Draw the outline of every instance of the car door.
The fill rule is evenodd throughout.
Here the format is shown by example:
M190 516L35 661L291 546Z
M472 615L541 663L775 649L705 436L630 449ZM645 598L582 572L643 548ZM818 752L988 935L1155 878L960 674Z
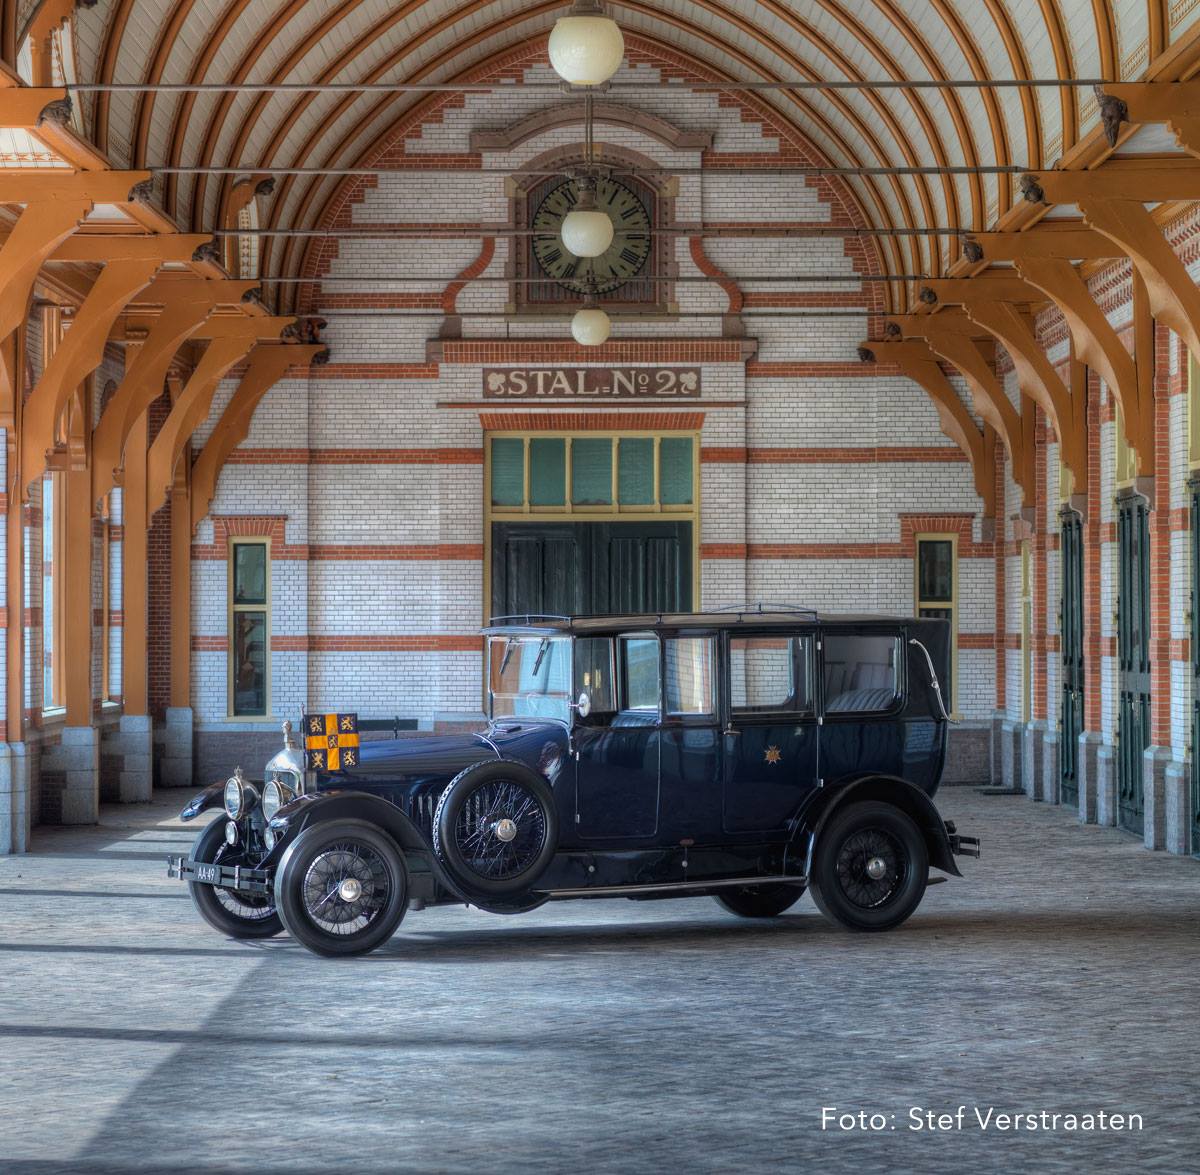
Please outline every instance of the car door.
M819 730L814 683L815 635L811 632L740 632L726 634L726 723L723 736L724 770L723 829L729 833L782 833L806 793L817 787L819 764Z
M651 838L657 834L659 811L661 656L660 641L655 633L623 635L616 640L616 694L611 711L594 710L585 722L577 723L572 735L576 756L576 805L575 830L580 842ZM581 664L581 641L576 641L576 662Z

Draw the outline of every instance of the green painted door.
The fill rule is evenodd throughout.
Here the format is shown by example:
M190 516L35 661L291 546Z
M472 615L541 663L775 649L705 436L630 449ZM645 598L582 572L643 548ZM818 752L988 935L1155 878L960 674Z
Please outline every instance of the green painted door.
M693 539L691 522L585 522L581 523L494 523L492 530L492 614L496 616L535 613L557 615L691 611L693 607Z
M1061 604L1061 652L1062 684L1059 750L1061 803L1073 806L1078 805L1078 747L1084 721L1084 643L1082 519L1079 513L1065 508L1061 514L1060 548L1062 593Z
M1148 503L1140 494L1126 494L1117 499L1119 582L1117 646L1118 650L1118 692L1117 814L1119 827L1138 834L1143 833L1143 758L1150 736L1150 583Z
M1193 854L1200 857L1200 475L1194 475L1189 482L1189 492L1191 523L1191 618L1190 641L1191 670L1193 678L1193 697L1191 731L1191 821L1190 847Z

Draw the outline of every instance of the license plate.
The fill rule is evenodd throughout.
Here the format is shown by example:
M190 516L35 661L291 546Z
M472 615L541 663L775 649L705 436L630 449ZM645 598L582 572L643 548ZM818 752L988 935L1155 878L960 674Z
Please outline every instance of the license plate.
M214 864L194 863L195 881L202 883L215 884L218 882L220 871L218 866Z

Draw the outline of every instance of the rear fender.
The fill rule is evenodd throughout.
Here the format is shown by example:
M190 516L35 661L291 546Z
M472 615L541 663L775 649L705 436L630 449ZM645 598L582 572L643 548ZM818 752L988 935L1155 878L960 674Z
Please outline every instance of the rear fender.
M874 775L850 780L818 792L815 798L801 813L791 848L805 854L805 876L810 875L813 851L822 831L834 814L850 803L876 801L891 804L908 814L918 826L927 844L930 865L954 876L963 876L956 864L945 824L932 800L925 792L902 778L885 775Z
M209 786L192 798L180 813L180 820L186 822L191 820L203 812L214 807L224 807L224 790L226 786L226 781L220 781Z

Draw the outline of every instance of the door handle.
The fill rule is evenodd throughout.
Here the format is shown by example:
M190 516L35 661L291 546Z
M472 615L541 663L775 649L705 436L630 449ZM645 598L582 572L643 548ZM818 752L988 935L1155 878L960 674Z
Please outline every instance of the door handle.
M734 738L740 737L741 731L728 726L723 732L725 737Z

